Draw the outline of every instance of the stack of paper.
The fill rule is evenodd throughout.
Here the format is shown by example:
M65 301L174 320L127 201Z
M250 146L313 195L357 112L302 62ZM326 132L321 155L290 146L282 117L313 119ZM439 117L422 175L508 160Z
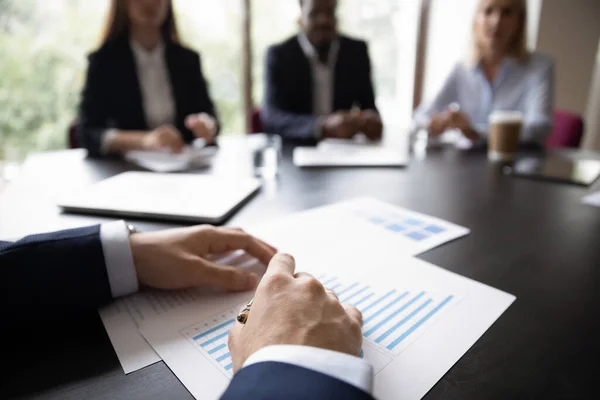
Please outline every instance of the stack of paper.
M209 166L217 149L213 147L199 149L188 145L181 153L173 153L169 151L131 151L125 154L126 160L154 172L175 172L184 171L197 168L201 168Z
M342 302L352 303L364 313L362 356L372 364L376 375L374 396L381 399L420 399L440 379L514 301L513 296L410 257L469 233L467 229L446 221L392 206L372 199L359 199L295 214L249 231L296 257L296 270L310 272L327 287L335 291ZM100 312L123 367L127 373L162 358L195 398L217 398L225 389L233 374L232 361L227 345L227 336L242 305L252 297L252 293L233 294L197 289L178 292L153 292L141 293L119 301ZM266 268L242 253L236 253L220 260L262 273Z
M326 139L319 143L318 147L298 147L294 149L293 158L294 164L299 167L399 167L407 165L408 161L408 152L407 148L388 147L383 144L378 142L372 143L363 141L336 139Z

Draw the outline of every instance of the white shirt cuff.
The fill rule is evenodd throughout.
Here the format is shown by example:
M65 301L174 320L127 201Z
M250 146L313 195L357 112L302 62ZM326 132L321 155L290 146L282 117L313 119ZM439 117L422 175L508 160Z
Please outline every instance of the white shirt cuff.
M363 359L343 353L314 347L293 345L272 345L264 348L256 352L248 358L243 367L262 362L278 362L290 364L308 369L324 374L342 381L358 388L367 393L372 394L373 378L373 373L372 366Z
M109 129L105 131L104 131L101 138L100 152L103 156L109 153L110 145L114 138L117 134L118 133L117 129Z
M131 249L129 241L129 232L124 221L109 222L100 226L100 236L105 262L106 269L113 298L124 296L138 291L138 281Z

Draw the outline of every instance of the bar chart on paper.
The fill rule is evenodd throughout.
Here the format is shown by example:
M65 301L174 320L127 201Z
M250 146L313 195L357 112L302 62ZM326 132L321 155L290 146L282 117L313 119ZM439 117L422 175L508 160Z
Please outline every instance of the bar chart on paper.
M333 276L321 276L320 279L324 286L335 292L342 303L351 303L363 313L363 348L360 355L372 363L375 373L380 371L413 342L455 304L461 299L456 293L446 293L415 288L383 290L358 282L348 282ZM182 330L181 334L226 376L231 378L233 372L231 356L227 344L229 331L234 324L238 308L220 314L206 321Z
M408 255L416 255L469 234L470 230L464 227L442 219L425 214L402 208L389 205L381 202L368 199L362 199L348 204L353 223L361 226L361 229L368 231L370 236L378 235L381 239L393 242L396 250Z
M209 320L186 329L181 332L184 337L189 341L208 359L228 377L231 378L233 374L233 366L231 356L227 345L229 332L235 321L238 310L230 310L216 316Z

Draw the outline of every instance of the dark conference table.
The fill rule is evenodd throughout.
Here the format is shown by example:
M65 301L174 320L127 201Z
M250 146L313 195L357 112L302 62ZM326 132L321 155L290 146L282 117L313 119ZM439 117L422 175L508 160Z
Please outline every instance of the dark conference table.
M581 197L589 191L580 187L505 177L498 167L488 163L484 152L463 153L453 149L430 150L427 155L412 159L408 168L298 169L292 165L290 147L285 147L278 180L267 185L228 221L228 225L247 226L279 217L289 213L360 196L372 196L387 202L448 220L472 229L471 235L425 253L420 258L462 275L516 295L517 300L427 395L425 399L515 399L519 398L564 399L589 398L597 386L596 365L599 353L600 287L600 210L580 203ZM11 336L4 344L0 398L51 399L188 399L193 398L163 362L125 376L95 310L55 324L23 327L3 326L3 331ZM62 215L53 202L57 195L69 189L137 168L123 161L86 159L81 150L37 154L28 160L21 175L0 197L0 237L75 225L100 223L109 220L101 217ZM223 146L213 168L214 173L251 175L251 157L239 157L241 139L230 139L232 146ZM141 231L175 226L170 224L131 220ZM598 182L592 189L600 190Z

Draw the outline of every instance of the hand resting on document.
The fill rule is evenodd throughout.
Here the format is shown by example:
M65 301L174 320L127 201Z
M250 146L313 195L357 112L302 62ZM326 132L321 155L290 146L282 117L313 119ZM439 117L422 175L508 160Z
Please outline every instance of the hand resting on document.
M324 288L320 281L306 273L295 273L295 261L290 255L277 254L272 259L263 278L257 288L252 307L245 325L236 322L229 335L229 347L232 358L234 371L238 371L252 354L267 346L281 344L307 346L331 350L359 357L362 344L362 315L359 310L350 305L342 305L334 293Z
M239 229L203 225L169 230L131 234L130 243L138 279L141 285L161 289L176 289L200 286L210 286L232 291L245 291L254 289L259 281L258 276L237 267L218 264L209 260L206 256L226 253L237 250L244 250L267 266L277 250L271 246Z

